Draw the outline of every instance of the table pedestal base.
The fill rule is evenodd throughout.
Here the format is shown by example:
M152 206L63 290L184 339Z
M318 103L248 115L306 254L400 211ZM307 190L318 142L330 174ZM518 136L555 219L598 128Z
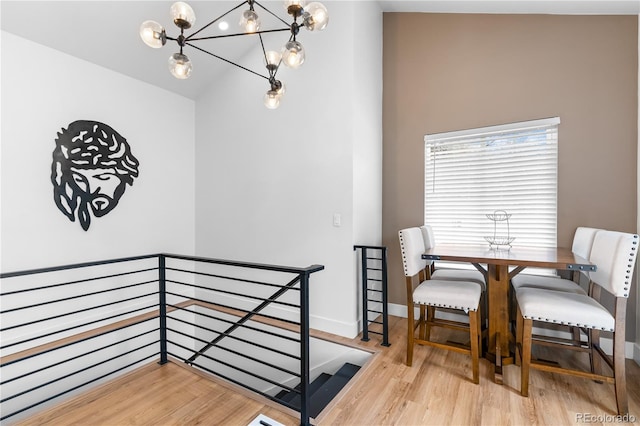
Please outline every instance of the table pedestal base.
M495 347L495 353L486 352L485 358L489 360L494 366L494 379L495 383L502 385L503 383L503 366L508 365L514 364L515 358L512 354L508 353L504 354L502 352L501 346L498 342ZM500 337L498 334L495 341L500 342Z

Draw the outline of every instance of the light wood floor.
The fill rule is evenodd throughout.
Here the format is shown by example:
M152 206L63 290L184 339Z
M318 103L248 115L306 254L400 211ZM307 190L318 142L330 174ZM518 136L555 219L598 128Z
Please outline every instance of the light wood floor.
M519 367L511 365L504 368L504 386L492 382L492 368L488 361L482 359L480 367L480 385L471 383L469 358L463 355L434 348L416 346L412 368L405 365L406 319L392 317L390 321L390 348L381 347L379 336L373 335L368 343L336 337L338 341L379 351L371 361L316 421L320 425L576 425L588 415L592 424L615 424L615 403L612 385L536 371L531 371L530 398L522 398L519 393ZM300 421L294 412L279 408L269 401L252 399L243 394L193 373L188 367L170 363L163 366L151 364L133 373L31 418L21 424L32 425L204 425L230 425L247 426L260 412L285 425L297 425ZM630 411L640 424L640 367L631 360L627 360L627 377Z

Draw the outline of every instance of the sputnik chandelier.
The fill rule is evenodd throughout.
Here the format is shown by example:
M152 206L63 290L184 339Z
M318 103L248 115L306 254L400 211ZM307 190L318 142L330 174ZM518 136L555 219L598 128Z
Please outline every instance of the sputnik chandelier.
M328 15L326 7L317 1L308 3L303 0L294 0L284 1L285 9L294 21L290 24L255 0L246 0L186 37L184 32L192 27L195 21L195 12L186 2L176 2L171 6L170 13L174 23L180 30L180 35L171 38L159 23L149 20L142 23L140 29L140 36L147 45L153 48L160 48L165 45L167 40L175 41L179 47L179 53L172 54L169 58L169 69L172 75L179 79L186 79L191 75L193 67L190 58L182 52L186 45L190 47L268 80L270 87L264 97L265 107L272 109L278 108L286 87L276 77L281 64L294 69L298 68L305 61L305 51L301 43L295 39L302 27L314 32L322 30L328 25ZM196 46L193 42L231 37L258 35L267 72L267 74L262 74ZM243 32L209 36L196 36L215 23L223 23L226 16L246 5L247 9L241 13L239 23ZM289 40L280 51L265 50L262 34L285 31L290 32ZM260 18L256 10L256 6L283 23L286 27L266 30L261 28Z

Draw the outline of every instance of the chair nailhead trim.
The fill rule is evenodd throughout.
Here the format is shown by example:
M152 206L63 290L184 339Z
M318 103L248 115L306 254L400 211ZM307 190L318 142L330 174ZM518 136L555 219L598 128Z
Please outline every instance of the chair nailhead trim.
M476 311L477 307L473 308L458 306L446 304L444 304L428 303L414 302L422 305L433 306L452 309L462 310L466 312L469 311Z
M399 234L400 238L400 243L401 253L403 260L403 267L405 275L405 276L408 275L406 265L406 254L404 244L404 240L402 236L402 235L401 231Z
M613 328L599 327L592 325L586 324L582 324L567 322L560 322L544 318L528 316L522 316L526 319L530 319L534 321L541 321L551 323L559 323L563 325L588 328L593 329L598 329L604 331L609 331L613 332L614 330Z

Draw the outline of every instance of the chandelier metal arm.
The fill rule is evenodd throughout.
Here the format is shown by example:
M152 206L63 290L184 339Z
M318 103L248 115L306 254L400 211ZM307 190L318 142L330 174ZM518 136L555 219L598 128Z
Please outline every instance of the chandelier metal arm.
M170 14L174 24L179 28L180 34L173 37L167 36L165 28L158 22L151 20L143 21L138 32L143 42L152 48L161 48L170 40L178 45L180 53L173 53L168 60L169 71L175 77L181 80L188 79L194 69L191 60L182 50L192 48L269 81L270 88L263 97L265 106L270 109L277 108L286 89L284 84L275 78L282 64L294 70L298 68L305 62L305 47L295 39L303 27L310 31L322 31L326 26L329 20L327 9L321 2L312 0L307 4L307 0L284 0L284 6L291 19L290 23L256 0L240 0L238 4L188 35L184 34L186 30L192 31L196 18L193 8L183 1L177 1L171 5ZM257 35L268 75L251 69L197 46L199 41L221 39L250 35ZM289 41L279 50L266 50L264 34L281 32L290 32ZM239 24L241 29L232 34L228 34L229 25L226 18L242 7L248 8L241 13ZM255 10L260 8L260 14L269 15L269 29L262 29L261 17ZM218 22L220 31L214 31L206 34L202 32ZM234 53L239 56L242 52L237 49Z
M232 37L251 35L256 34L260 34L278 32L291 31L290 28L282 28L280 29L262 30L251 33L243 33L225 34L213 36L195 38L189 37L186 38L187 41L197 41L214 39Z
M269 81L269 77L261 74L234 62L212 53L188 42L185 43L185 44L195 49L214 57L235 66L239 68L249 72L255 75L263 78Z
M276 75L282 63L282 59L280 55L280 59L278 63L275 67L271 66L267 66L267 69L269 73L269 81L273 87L274 84ZM258 34L260 40L260 44L262 49L263 55L265 62L268 62L267 57L267 55L262 36L261 34Z
M201 32L218 21L224 17L228 14L248 3L248 1L244 1L235 7L229 10L223 14L213 20L198 30L193 33L189 36L187 38L188 41L192 40L195 35Z

